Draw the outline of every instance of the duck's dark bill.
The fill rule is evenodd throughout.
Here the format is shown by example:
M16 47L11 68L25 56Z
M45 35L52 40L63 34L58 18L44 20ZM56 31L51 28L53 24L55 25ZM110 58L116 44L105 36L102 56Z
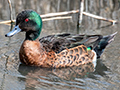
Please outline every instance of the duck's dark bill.
M15 28L4 36L9 37L10 37L20 32L21 30L18 25L14 27Z

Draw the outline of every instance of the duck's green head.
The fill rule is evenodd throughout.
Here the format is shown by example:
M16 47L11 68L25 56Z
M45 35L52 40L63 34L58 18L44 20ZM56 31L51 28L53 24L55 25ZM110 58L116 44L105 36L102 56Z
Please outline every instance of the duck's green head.
M42 20L38 13L34 12L36 11L30 10L24 10L26 11L21 11L23 12L19 13L16 19L16 24L13 30L4 36L9 37L10 37L14 35L19 32L24 31L26 32L26 39L29 40L36 40L39 36L41 31L42 25Z

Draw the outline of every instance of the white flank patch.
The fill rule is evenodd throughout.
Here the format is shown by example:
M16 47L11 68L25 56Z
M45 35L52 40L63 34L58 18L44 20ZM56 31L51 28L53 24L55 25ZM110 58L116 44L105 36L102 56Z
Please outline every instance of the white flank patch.
M96 67L97 61L97 56L95 51L93 49L92 51L95 55L92 62L93 62L94 68Z

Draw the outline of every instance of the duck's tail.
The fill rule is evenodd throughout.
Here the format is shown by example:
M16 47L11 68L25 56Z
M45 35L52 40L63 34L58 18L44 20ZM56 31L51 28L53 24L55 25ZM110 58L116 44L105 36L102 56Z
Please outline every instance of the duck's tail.
M98 44L94 49L95 53L96 51L97 57L97 58L101 58L100 57L104 50L107 45L111 43L114 39L114 38L117 33L117 32L114 33L110 35L104 36L103 37L99 42Z

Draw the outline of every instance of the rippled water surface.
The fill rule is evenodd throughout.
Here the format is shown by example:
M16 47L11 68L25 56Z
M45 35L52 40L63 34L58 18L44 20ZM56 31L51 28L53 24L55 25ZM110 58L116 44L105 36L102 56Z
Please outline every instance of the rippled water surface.
M20 64L19 59L18 52L19 54L19 49L24 39L24 34L26 33L20 33L10 38L6 38L4 35L10 31L11 27L10 25L0 24L0 90L85 90L120 90L120 23L113 25L109 22L98 20L85 16L83 16L83 20L82 27L79 31L79 33L85 34L99 34L106 35L111 34L117 31L118 32L116 36L114 41L109 45L107 47L101 57L97 62L97 66L95 67L91 63L77 67L71 67L59 69L52 69L36 67L27 66ZM15 18L17 13L25 9L32 9L38 12L39 14L43 14L56 12L65 11L75 10L79 8L79 0L73 1L75 0L16 0L11 0L12 2L13 12L12 12L14 20ZM119 0L85 0L85 11L98 15L108 18L113 19L120 21L120 4ZM72 14L72 19L56 20L47 21L43 22L43 29L40 37L41 37L52 34L68 32L71 33L78 33L76 29L77 21L77 14ZM8 0L1 0L0 3L0 21L7 20L9 20L9 7L7 1Z

